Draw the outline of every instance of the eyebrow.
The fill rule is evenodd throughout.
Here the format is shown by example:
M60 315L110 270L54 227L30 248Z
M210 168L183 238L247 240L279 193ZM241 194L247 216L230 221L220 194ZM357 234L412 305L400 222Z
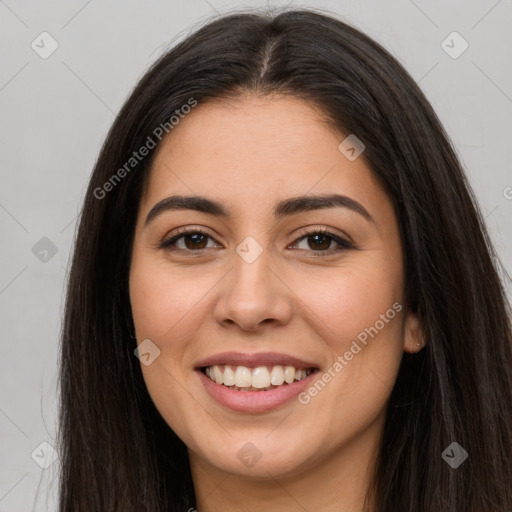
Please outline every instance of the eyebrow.
M280 219L284 217L308 211L340 207L349 209L361 215L368 221L374 223L374 219L361 203L347 196L338 194L330 194L311 196L312 195L294 197L278 202L273 210L274 219ZM227 219L231 218L231 212L226 206L219 202L202 196L173 195L160 201L152 207L145 220L145 226L162 214L167 211L188 210L192 210L216 216Z

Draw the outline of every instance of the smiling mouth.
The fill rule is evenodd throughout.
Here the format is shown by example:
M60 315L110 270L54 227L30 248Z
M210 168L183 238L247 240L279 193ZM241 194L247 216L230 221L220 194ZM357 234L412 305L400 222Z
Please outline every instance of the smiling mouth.
M303 379L318 370L317 368L296 368L293 366L276 365L272 366L260 366L252 368L244 366L222 365L212 365L214 366L203 367L199 369L212 381L229 389L237 391L267 391L290 385Z

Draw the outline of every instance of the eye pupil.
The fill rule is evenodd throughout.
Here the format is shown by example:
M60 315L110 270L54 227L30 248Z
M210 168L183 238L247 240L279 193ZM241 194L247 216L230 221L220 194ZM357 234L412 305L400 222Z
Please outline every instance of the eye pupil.
M315 239L315 247L314 247L310 244L309 243L310 248L312 248L328 249L330 245L330 237L326 236L322 234L314 234L316 235L312 235L308 238L313 239ZM317 243L318 239L323 240L324 244L320 242L320 247Z
M184 236L185 244L186 245L188 249L194 250L203 248L203 246L200 246L201 242L205 241L207 237L204 234L200 233L195 233L193 234L189 234ZM190 246L187 242L193 239L193 242Z

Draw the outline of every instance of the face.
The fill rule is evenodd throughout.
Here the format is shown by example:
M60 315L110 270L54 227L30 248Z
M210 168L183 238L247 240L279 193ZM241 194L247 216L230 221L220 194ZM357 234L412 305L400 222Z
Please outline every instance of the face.
M398 225L391 202L361 158L350 159L337 147L347 137L328 128L318 111L295 98L247 96L237 101L199 104L172 132L160 147L139 206L130 273L130 296L138 343L143 343L141 368L149 392L161 415L188 447L192 465L243 475L284 477L307 471L351 449L360 439L376 440L382 427L387 402L397 374L403 351L416 352L421 339L417 319L404 308L404 267ZM174 196L189 196L196 201L168 200ZM331 202L321 200L333 195Z

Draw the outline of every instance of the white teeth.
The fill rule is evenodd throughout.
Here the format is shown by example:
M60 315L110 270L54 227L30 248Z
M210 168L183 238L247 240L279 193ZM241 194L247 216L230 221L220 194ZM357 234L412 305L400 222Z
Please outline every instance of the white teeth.
M290 384L294 381L295 375L295 368L292 366L286 366L284 370L284 380L289 384Z
M235 385L238 387L250 387L252 384L252 378L251 371L246 367L242 366L238 366L235 372Z
M258 367L253 370L252 375L252 386L259 389L264 388L270 386L270 375L266 367Z
M221 372L219 367L218 366L214 366L213 368L214 372L214 378L216 383L219 384L223 384L223 377L222 372Z
M231 386L235 385L235 372L229 366L225 366L224 369L224 375L223 373L224 380L223 384L226 386Z
M221 365L216 365L206 368L205 373L212 381L225 386L243 391L256 390L267 390L285 384L283 383L291 384L296 381L299 381L308 376L313 370L311 369L296 369L292 366L285 367L278 365L271 367L271 371L265 366L250 368L243 366L234 367Z
M284 382L284 371L282 366L274 366L270 375L270 381L272 385L282 385Z

